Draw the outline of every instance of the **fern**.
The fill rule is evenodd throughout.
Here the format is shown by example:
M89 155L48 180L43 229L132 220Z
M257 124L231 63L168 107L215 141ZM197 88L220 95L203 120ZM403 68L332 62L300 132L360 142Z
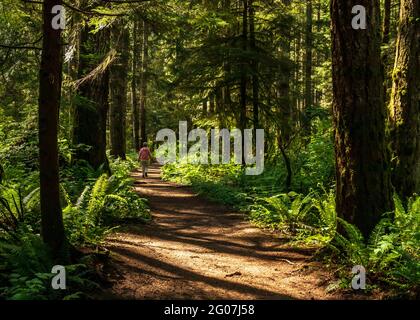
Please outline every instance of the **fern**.
M104 173L96 182L93 187L90 195L90 199L87 206L87 213L92 217L96 219L98 219L102 208L103 208L104 203L104 199L107 192L108 182L108 176Z

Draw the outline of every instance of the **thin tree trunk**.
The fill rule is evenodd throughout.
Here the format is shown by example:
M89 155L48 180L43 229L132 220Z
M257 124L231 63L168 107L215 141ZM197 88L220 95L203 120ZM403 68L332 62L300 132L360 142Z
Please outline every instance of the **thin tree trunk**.
M390 30L391 16L391 12L392 0L385 0L384 3L384 10L383 29L383 41L381 41L385 44L388 44L390 39Z
M252 77L253 99L253 122L254 130L258 129L259 125L259 85L258 66L258 62L255 58L251 61ZM253 0L250 0L249 6L250 32L250 46L253 53L255 57L257 53L256 39L255 32L255 10L253 4Z
M245 143L245 138L244 131L247 125L247 89L248 81L247 76L248 62L246 58L243 58L241 73L240 94L240 114L239 127L242 132L242 147ZM249 9L248 4L248 0L243 0L242 33L242 49L244 53L248 50L248 13ZM245 148L243 148L242 165L245 165Z
M45 0L43 4L43 43L39 76L39 140L40 184L41 224L43 241L50 247L55 258L65 261L66 249L66 244L60 199L59 174L58 151L58 128L60 101L61 97L62 69L61 30L54 30L52 27L52 18L53 20L52 8L57 5L62 5L61 0Z
M139 118L139 102L137 93L138 71L139 48L137 34L139 30L139 22L136 17L133 23L133 40L132 49L133 47L132 56L132 75L131 88L132 94L131 98L132 116L132 131L133 146L136 152L140 149L140 142L139 131L140 127Z
M287 173L285 183L286 192L290 191L291 187L292 179L292 171L291 162L289 157L283 144L284 143L281 138L281 133L279 133L278 138L278 146L283 157Z
M313 35L312 31L313 23L313 13L312 0L306 0L306 17L305 58L305 109L303 115L303 127L306 133L306 134L310 134L310 126L309 109L313 107L312 77L312 57Z
M390 107L391 117L392 145L394 153L394 157L393 183L399 195L403 197L409 197L416 193L420 193L420 21L420 0L401 0L400 16L395 63L393 74L393 82Z
M203 116L206 117L207 115L207 99L205 99L202 103L202 108Z
M146 112L147 97L147 93L148 71L148 38L149 34L147 22L143 21L143 38L142 69L141 93L140 112L140 137L141 145L147 141L146 128L146 118L147 110Z
M301 98L298 92L300 92L301 88L301 72L300 74L301 69L303 69L301 58L302 44L302 33L298 30L296 31L297 35L296 45L295 60L295 84L294 88L295 96L295 104L296 102L295 109L299 112L300 112ZM295 113L297 114L294 114L294 118L298 124L299 121L301 123L299 123L302 127L302 117L300 117L299 113Z
M232 107L231 86L231 69L229 50L230 43L225 43L226 50L226 54L225 61L223 65L224 75L225 84L223 88L223 98L224 110L225 112L224 117L227 117L228 112L232 111ZM229 13L231 9L231 0L225 0L223 4L224 10ZM225 36L230 38L233 34L231 25L227 25L225 32Z
M209 96L209 115L213 115L215 112L215 98L213 93L212 92Z
M359 228L367 238L383 214L392 210L392 192L385 139L385 117L386 111L383 99L382 89L383 77L381 70L380 47L381 41L380 0L332 0L331 8L333 51L333 111L335 130L336 171L336 208L338 215ZM354 5L363 5L366 9L368 20L367 30L353 30L351 23L353 16L351 12Z
M127 99L128 72L129 68L129 32L125 25L124 21L120 21L115 23L111 30L111 42L113 46L117 51L117 56L110 69L110 121L111 155L122 159L126 159L126 121Z
M77 81L78 75L79 61L80 39L80 18L75 15L74 14L71 20L73 24L70 28L75 29L72 34L71 40L71 46L73 46L73 55L71 59L68 63L68 74L71 82ZM68 112L68 130L66 134L68 141L71 141L73 133L73 124L75 104L74 102L74 98L76 91L72 86L68 88L68 93L70 101Z
M321 22L322 5L322 1L318 0L317 7L317 11L316 30L319 35L321 32L322 20ZM322 89L320 90L316 88L315 90L314 99L314 104L317 106L321 105L322 95ZM318 48L316 48L316 66L318 69L321 65L322 57L322 52L323 51ZM317 47L316 44L315 47Z
M279 116L280 127L277 133L277 145L280 151L284 161L287 173L285 183L286 191L290 191L292 180L292 171L291 162L287 152L286 147L289 143L291 137L292 107L290 96L290 81L292 69L288 66L284 66L282 69L282 74L278 89L280 101ZM284 29L282 32L282 36L285 40L282 46L282 54L283 58L288 60L290 59L291 41L291 33L290 29ZM284 5L289 6L292 2L289 0L283 0Z
M218 119L218 123L219 127L224 127L223 122L224 124L223 118L224 118L223 114L224 114L223 110L224 108L224 104L222 91L221 87L217 87L215 90L215 104L216 114Z
M247 92L247 77L246 70L247 62L245 58L243 58L241 75L240 92L240 113L239 126L242 131L246 128L247 98L246 99ZM242 49L244 52L247 50L248 32L248 0L243 0L243 13L242 20L243 18L242 27Z
M292 117L292 104L290 94L290 85L292 69L288 66L285 66L281 69L282 73L278 89L280 101L280 130L279 135L280 133L279 141L282 141L282 144L287 144L290 139L292 128L291 129ZM284 59L288 60L290 59L291 41L291 33L290 29L282 29L282 35L285 39L284 43L282 47L283 54L282 55ZM291 2L290 0L283 0L283 3L287 6L289 6Z

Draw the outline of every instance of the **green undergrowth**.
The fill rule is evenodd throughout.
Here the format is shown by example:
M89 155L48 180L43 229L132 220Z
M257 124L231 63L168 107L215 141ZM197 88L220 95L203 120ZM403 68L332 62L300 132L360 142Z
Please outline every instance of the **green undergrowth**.
M211 200L228 205L247 213L250 221L261 228L268 228L289 238L292 245L306 245L316 248L319 253L318 257L334 270L339 280L331 285L327 290L351 288L352 266L363 265L367 272L367 292L379 288L390 290L393 294L412 297L418 295L420 280L420 197L410 199L405 206L398 197L394 197L395 211L384 215L369 239L364 239L356 227L337 217L335 209L335 195L333 191L326 191L321 185L315 185L307 193L297 192L284 192L278 184L275 175L283 169L268 165L264 173L257 177L244 175L242 167L233 164L212 166L208 165L168 164L163 167L163 178L191 186L195 191ZM337 233L338 224L343 225L344 235Z
M101 168L95 170L83 162L73 163L65 162L60 169L61 179L61 200L66 236L70 250L70 264L66 264L67 290L53 290L51 286L52 273L51 269L55 264L48 249L44 245L40 236L40 194L37 179L38 174L36 169L26 167L14 168L7 163L4 165L5 177L0 185L0 299L89 299L89 293L98 288L97 277L94 272L95 258L101 251L101 246L106 235L122 224L135 222L145 223L151 218L146 199L140 198L134 191L133 186L134 182L129 173L138 165L130 157L125 161L118 159L110 161L111 175ZM79 252L92 252L92 254L83 254Z

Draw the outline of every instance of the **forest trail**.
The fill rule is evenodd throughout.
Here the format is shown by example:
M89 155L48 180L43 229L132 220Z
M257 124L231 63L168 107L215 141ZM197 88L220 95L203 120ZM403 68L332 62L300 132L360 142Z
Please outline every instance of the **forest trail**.
M160 180L160 169L153 165L148 178L143 179L140 172L134 172L137 192L149 199L153 220L150 224L128 226L107 238L107 247L113 252L111 287L105 290L103 298L132 299L336 299L341 297L326 293L325 289L331 277L318 262L311 261L311 250L286 247L283 240L270 233L253 226L245 220L244 215L233 211L226 207L208 201L196 195L189 188Z

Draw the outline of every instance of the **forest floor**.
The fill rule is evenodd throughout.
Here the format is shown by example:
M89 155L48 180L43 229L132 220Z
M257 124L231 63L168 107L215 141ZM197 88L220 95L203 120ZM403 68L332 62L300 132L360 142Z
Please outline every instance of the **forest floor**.
M152 223L128 225L108 237L106 247L111 250L110 277L111 286L101 294L101 299L348 299L361 298L351 294L328 294L325 289L333 279L332 275L322 264L313 259L314 249L292 247L277 234L255 227L247 221L245 216L226 207L206 200L192 192L190 188L161 180L159 167L153 165L148 178L143 179L140 172L134 172L136 190L144 197L148 198L153 218Z

